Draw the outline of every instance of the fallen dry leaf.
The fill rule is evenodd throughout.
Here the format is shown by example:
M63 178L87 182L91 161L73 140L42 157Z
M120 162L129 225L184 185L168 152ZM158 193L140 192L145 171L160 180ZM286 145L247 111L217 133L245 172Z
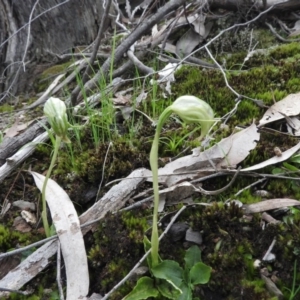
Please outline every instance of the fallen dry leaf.
M298 117L292 117L294 116L286 118L287 124L287 130L289 134L296 136L300 136L300 121Z
M295 116L299 114L300 114L300 93L295 93L297 94L291 94L286 97L280 101L277 102L273 105L267 110L262 118L259 122L259 127L264 125L278 120L283 119L287 116L289 117L291 116Z
M295 200L293 199L283 198L279 198L277 199L273 199L267 200L257 203L247 205L243 205L242 210L243 208L244 213L249 214L253 213L257 213L275 209L292 206L298 206L300 205L300 201Z
M190 179L190 180L201 177L213 172L217 169L228 167L234 167L248 156L250 151L256 146L257 142L260 138L260 135L255 124L252 124L251 126L236 133L227 138L223 139L217 144L210 148L202 152L197 148L193 149L193 154L191 155L185 156L168 163L162 168L159 169L159 182L164 184L169 187L179 182ZM152 178L148 178L147 181L152 181Z
M128 95L123 95L120 93L116 93L114 98L112 100L114 105L123 105L130 104L131 102L131 100L132 96L127 94Z
M202 36L197 33L192 29L190 28L187 32L180 37L176 44L176 55L177 53L178 57L183 58L190 54L195 48L203 39Z
M61 244L61 248L66 268L67 286L67 300L80 299L84 299L88 293L89 287L89 276L86 252L78 216L73 204L66 192L53 180L49 178L46 188L46 198L51 214L54 225ZM46 177L36 172L30 172L33 177L37 187L41 192Z
M26 123L23 123L19 124L19 119L16 119L16 120L12 126L4 131L5 135L5 137L13 137L19 134L19 132L24 130L35 120L32 120Z
M216 145L225 155L224 159L216 166L219 168L230 167L230 168L234 167L245 159L249 155L250 151L256 147L256 145L260 138L260 134L258 131L257 127L254 123L246 128L236 133L225 139L223 139Z
M142 90L140 94L137 96L135 100L137 108L141 103L142 103L142 101L146 99L148 94L148 93L143 90Z
M19 216L14 219L13 228L18 231L21 232L25 233L26 232L30 232L32 229L30 225L20 216Z
M273 165L279 163L288 159L300 149L300 141L298 144L286 151L283 152L282 151L280 156L276 156L276 155L270 159L255 165L241 170L242 171L251 171L260 169L270 165Z
M194 16L198 17L192 22L192 24L194 27L195 32L199 34L199 35L204 37L206 34L205 25L206 15L204 14L197 14Z
M168 188L159 191L159 197L160 203L159 208L159 212L162 212L166 203L168 204L172 203L172 205L178 204L183 202L183 200L195 194L198 194L199 192L195 186L190 183L185 181L185 182L180 183Z

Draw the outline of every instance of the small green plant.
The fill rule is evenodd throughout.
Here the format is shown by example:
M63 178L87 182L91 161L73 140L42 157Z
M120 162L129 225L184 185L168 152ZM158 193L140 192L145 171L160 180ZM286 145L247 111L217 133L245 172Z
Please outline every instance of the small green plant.
M282 219L284 223L293 225L295 223L299 222L300 218L300 210L298 208L294 207L290 207L289 209L289 213L282 218Z
M273 168L272 173L272 174L277 175L283 175L293 177L298 177L298 175L300 171L300 155L298 154L293 156L286 162L283 162L281 167L277 167ZM299 192L300 191L300 187L298 182L297 181L291 180L288 184L291 189L295 192Z
M185 259L185 265L184 269L180 267L178 263L174 261L168 260L163 261L155 267L151 269L153 275L156 279L156 281L149 277L143 277L139 279L136 286L131 293L123 299L126 300L147 299L150 297L158 297L160 294L167 298L181 300L193 299L192 293L196 285L208 283L211 275L211 268L203 263L201 260L201 252L197 246L192 246L186 251L184 261ZM170 289L169 283L173 288L175 289Z
M158 225L157 227L158 217L159 191L158 186L158 150L160 134L163 126L172 113L176 113L185 123L200 123L201 127L201 134L200 139L206 135L214 121L214 114L212 108L205 102L193 96L181 96L174 103L166 108L160 116L157 124L156 131L150 154L150 162L153 178L154 204L151 243L145 236L144 241L146 251L151 248L151 254L147 258L148 265L152 275L155 279L148 277L142 277L138 282L136 288L124 299L129 300L147 299L147 297L156 297L160 294L169 299L190 299L185 296L191 295L194 285L200 283L208 283L210 276L210 268L199 261L200 254L193 247L186 255L186 267L184 271L177 262L169 260L161 260L158 253L159 248ZM194 259L190 259L194 255Z
M190 131L182 137L177 135L176 134L176 133L170 136L162 137L160 138L160 142L166 145L168 151L174 154L180 149L183 147L184 141L185 140L200 128L197 127Z
M68 136L67 138L68 129L70 126L67 115L65 103L58 98L50 97L46 102L44 108L44 113L47 117L48 121L52 128L56 137L54 145L54 150L49 168L43 185L42 192L42 207L43 205L42 214L42 220L46 235L48 238L51 234L50 229L47 217L45 192L46 190L47 182L50 176L56 160L61 142L70 143Z
M298 285L297 289L296 286L297 270L297 260L296 259L294 265L293 278L293 282L292 287L291 289L285 288L285 289L289 291L290 294L288 299L290 300L297 299L295 298L298 293L299 293L300 289L300 285Z

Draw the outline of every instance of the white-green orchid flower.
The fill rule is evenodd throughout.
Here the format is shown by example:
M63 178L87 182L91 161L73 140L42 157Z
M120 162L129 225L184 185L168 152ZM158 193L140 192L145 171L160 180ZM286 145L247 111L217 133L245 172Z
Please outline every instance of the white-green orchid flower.
M204 101L194 96L185 95L187 96L182 96L177 99L169 108L175 113L186 123L201 123L201 137L205 136L214 122L214 113L211 107Z
M68 137L67 138L68 129L70 125L68 121L68 117L66 111L66 106L64 102L58 98L50 97L46 102L44 106L44 113L47 117L48 121L52 128L55 134L61 138L63 142L68 143L70 143L70 141Z

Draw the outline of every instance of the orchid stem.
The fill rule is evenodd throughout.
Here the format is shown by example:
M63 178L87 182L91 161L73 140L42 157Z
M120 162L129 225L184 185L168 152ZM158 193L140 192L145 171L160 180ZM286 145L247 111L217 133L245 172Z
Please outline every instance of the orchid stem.
M49 179L56 160L57 158L58 152L61 142L62 138L56 135L56 138L54 151L49 168L46 175L43 185L42 192L42 204L43 208L42 213L42 219L46 237L50 237L50 229L47 217L46 194L46 188L48 180Z
M153 217L152 232L151 239L151 243L152 249L151 247L152 268L158 264L158 251L159 247L158 228L158 211L159 199L158 176L158 153L159 139L162 127L165 121L172 113L172 109L169 107L167 107L160 116L157 124L155 136L153 141L151 150L150 155L150 164L152 172L153 180L154 204Z

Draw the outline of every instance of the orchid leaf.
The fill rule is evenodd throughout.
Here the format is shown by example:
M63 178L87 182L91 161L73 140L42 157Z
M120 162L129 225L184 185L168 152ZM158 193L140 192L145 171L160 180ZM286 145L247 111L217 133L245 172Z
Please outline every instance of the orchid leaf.
M199 262L193 266L190 271L190 275L191 283L192 285L203 284L207 284L209 281L211 273L211 268L203 263L201 262Z
M155 283L153 279L149 277L143 277L138 280L138 281L135 287L134 288L123 300L137 300L148 299L151 297L157 297L159 294L159 292L155 286Z

